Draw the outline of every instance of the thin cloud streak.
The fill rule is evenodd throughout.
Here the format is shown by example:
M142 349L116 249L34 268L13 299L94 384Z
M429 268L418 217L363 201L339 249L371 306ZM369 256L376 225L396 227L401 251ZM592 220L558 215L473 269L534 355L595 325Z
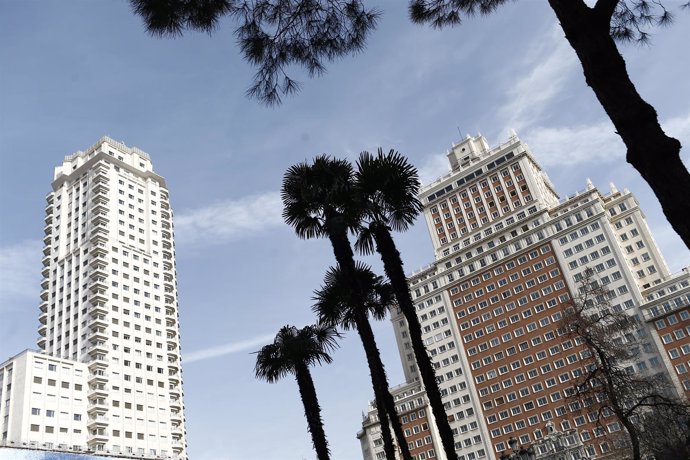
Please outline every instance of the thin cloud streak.
M230 200L204 207L181 212L175 216L176 240L178 244L207 244L234 241L254 236L259 232L265 231L278 226L282 224L282 205L279 194L275 191L261 194L248 196L235 200Z
M511 73L505 85L510 85L506 93L507 102L500 112L500 116L504 121L505 130L510 129L521 130L536 123L557 97L562 93L568 78L576 67L577 62L573 52L566 41L562 36L562 31L558 26L554 26L540 40L535 40L538 44L525 54L525 58L520 62L515 64L514 68L524 69L524 76L515 80L515 73Z
M34 298L38 305L38 299L40 276L40 257L42 245L40 241L34 240L27 240L16 244L0 248L0 312L7 311L15 308L14 303Z
M192 352L183 356L183 360L185 364L211 359L230 354L232 354L249 350L255 351L254 349L270 342L274 339L274 335L270 334L265 334L249 339L236 342L232 342L222 345L208 348Z

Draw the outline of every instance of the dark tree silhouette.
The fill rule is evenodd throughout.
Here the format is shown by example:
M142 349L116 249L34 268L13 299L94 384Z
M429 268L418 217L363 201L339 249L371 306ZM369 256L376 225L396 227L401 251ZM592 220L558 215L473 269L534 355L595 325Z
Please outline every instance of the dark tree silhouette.
M326 273L323 286L315 292L313 309L317 316L319 322L331 326L339 326L346 330L354 329L358 331L364 348L370 350L371 354L379 356L375 371L380 373L376 379L380 382L386 382L386 388L383 408L377 404L381 425L383 431L383 423L387 423L386 418L381 418L380 414L383 410L392 426L404 458L411 458L407 441L395 409L395 402L387 387L387 378L368 318L379 320L384 319L390 308L394 306L394 295L391 286L381 277L374 274L368 266L356 262L354 275L356 283L361 295L355 297L351 281L340 268L330 268ZM361 297L363 304L357 303ZM396 414L395 418L388 414ZM359 328L364 328L362 333Z
M334 159L324 155L316 158L312 164L302 163L290 167L284 176L281 197L284 205L283 216L285 222L293 227L300 238L326 237L330 240L339 269L348 282L353 304L361 307L353 309L363 344L375 344L373 332L368 325L364 306L366 298L356 276L356 266L352 249L348 237L348 232L358 230L361 217L361 208L354 198L353 175L352 166L346 161ZM381 420L382 432L386 457L391 460L396 458L390 431L385 419L387 417L394 429L401 426L396 412L387 412L386 399L390 397L388 384L378 350L374 347L365 345L365 352L370 372L376 402ZM402 441L401 449L405 459L411 458L401 429L395 436Z
M681 143L676 139L665 134L659 123L655 109L641 97L628 74L625 62L618 50L616 41L645 43L649 41L648 27L667 25L672 21L672 14L658 0L598 0L592 8L582 0L548 0L582 66L586 81L613 123L627 150L627 160L642 176L656 195L667 219L686 245L690 249L690 202L683 197L690 196L690 175L680 158ZM144 19L148 31L156 35L180 35L186 28L211 32L225 15L232 17L238 24L235 30L244 58L258 68L253 84L247 93L269 104L279 103L281 95L293 93L299 85L287 75L286 68L293 64L305 68L311 76L322 73L326 63L343 56L361 51L369 34L375 27L380 13L373 8L367 9L361 0L129 0L135 12ZM410 0L409 10L412 21L440 27L458 25L464 16L491 13L509 0Z
M379 253L383 262L385 272L391 283L398 305L406 319L409 331L409 335L421 379L425 388L447 458L456 458L454 438L443 403L433 367L422 337L422 329L411 297L400 254L391 235L391 231L406 231L420 213L423 207L417 197L420 184L416 168L411 165L404 156L394 150L384 153L380 148L375 156L365 151L361 153L357 162L355 176L356 189L363 206L362 226L355 247L364 254L371 254L375 251Z
M654 373L629 372L628 368L636 359L641 346L636 337L638 331L643 327L636 318L622 311L614 310L609 301L613 294L595 278L594 270L588 269L579 284L579 294L564 309L559 329L565 337L571 338L584 349L589 361L580 377L575 382L574 391L569 398L583 401L583 405L596 412L598 424L610 413L620 421L628 435L633 460L640 460L642 456L642 431L640 420L651 411L661 425L680 420L687 420L690 415L690 405L680 397L664 372ZM662 413L669 418L662 419Z
M329 450L323 426L321 411L309 367L317 364L333 362L329 352L337 347L336 339L339 335L334 328L322 325L307 326L301 329L287 325L281 328L275 337L274 342L263 347L257 354L255 369L255 374L257 378L273 383L290 374L294 375L297 382L314 448L319 460L329 460Z

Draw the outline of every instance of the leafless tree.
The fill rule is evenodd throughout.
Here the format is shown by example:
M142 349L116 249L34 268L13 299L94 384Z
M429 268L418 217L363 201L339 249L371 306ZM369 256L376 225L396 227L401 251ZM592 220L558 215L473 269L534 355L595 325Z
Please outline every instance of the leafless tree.
M637 318L623 311L616 311L611 305L612 292L599 282L593 270L587 269L579 284L579 292L565 308L559 329L564 336L571 339L582 348L587 363L580 377L576 380L569 397L580 402L583 410L595 415L599 429L603 430L612 416L619 421L627 433L632 460L641 460L643 451L641 420L652 412L656 418L656 422L662 426L670 425L690 415L690 405L680 397L664 372L635 372L633 365L640 352L640 332L645 327ZM621 442L613 442L621 447Z

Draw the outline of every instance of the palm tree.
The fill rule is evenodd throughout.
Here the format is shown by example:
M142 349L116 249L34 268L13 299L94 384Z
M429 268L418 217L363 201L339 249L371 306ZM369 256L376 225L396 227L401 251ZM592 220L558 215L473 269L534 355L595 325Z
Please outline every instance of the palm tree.
M369 344L365 343L369 335L373 341L373 333L368 317L378 320L384 319L389 309L394 303L394 296L390 284L386 283L383 278L373 273L367 265L360 263L355 264L354 280L362 296L363 303L357 304L354 298L354 291L351 287L351 281L340 268L329 268L324 279L324 284L319 290L315 291L313 311L317 314L319 323L334 327L339 326L346 330L355 329L359 332L364 347L373 346L378 355L378 349L376 343ZM402 426L397 419L397 414L394 419L390 414L396 414L394 400L387 387L387 379L386 384L383 405L376 401L382 430L389 430L388 423L392 425L404 457L409 456L409 448L403 434ZM364 322L359 322L363 312ZM385 371L382 363L380 363L381 369Z
M356 270L353 251L348 238L348 232L358 230L361 213L360 205L354 200L353 171L349 162L335 159L323 155L314 159L312 164L300 163L289 168L284 176L281 197L284 205L283 216L286 223L294 227L298 237L307 239L326 236L330 240L337 263L352 291L353 305L364 306L364 297L355 280L354 274ZM396 412L386 414L385 395L390 396L387 379L372 332L367 320L364 308L356 308L354 314L358 332L363 342L371 377L376 403L379 410L379 417L387 415L394 427L400 427L399 439L403 452L407 451L405 458L410 458L399 420ZM391 435L387 431L387 423L382 423L382 434L386 456L390 460L396 459Z
M315 364L328 363L333 362L329 352L337 347L336 339L339 335L334 328L322 325L305 326L302 330L294 326L286 325L281 328L275 337L274 342L263 347L257 354L255 369L255 377L273 383L290 374L294 375L297 382L314 448L317 454L318 460L326 460L330 459L328 445L323 427L321 412L309 367Z
M410 293L403 267L403 263L390 231L406 231L421 211L423 207L417 197L420 184L416 168L409 164L406 158L392 149L386 154L379 148L376 156L365 151L360 154L355 175L357 194L363 205L363 222L355 247L365 255L371 254L375 251L379 253L383 262L386 275L390 281L398 304L408 323L409 335L419 371L440 435L444 451L449 459L456 457L453 435L443 403L433 367L422 338L422 329Z

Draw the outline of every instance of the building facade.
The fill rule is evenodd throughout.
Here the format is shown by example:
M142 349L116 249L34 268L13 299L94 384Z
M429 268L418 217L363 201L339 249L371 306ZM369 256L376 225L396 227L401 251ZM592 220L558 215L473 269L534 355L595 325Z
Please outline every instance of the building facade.
M51 192L47 195L38 344L41 355L27 354L37 359L60 358L86 368L81 378L84 430L83 449L88 451L160 458L186 458L184 412L181 371L174 237L169 195L164 178L154 172L149 155L105 136L89 149L69 156L56 168ZM28 440L43 443L49 438L48 425L38 424L39 432L31 431Z
M580 344L560 337L558 327L564 309L578 293L578 284L589 269L609 289L611 309L629 314L643 323L646 299L672 278L634 196L626 190L620 192L612 184L610 192L601 193L589 180L585 189L562 199L526 145L513 135L507 143L491 149L483 136L463 140L448 151L451 172L423 189L420 195L434 250L434 263L409 277L409 286L422 325L425 343L435 366L441 392L456 440L456 452L460 460L500 457L508 448L511 437L521 445L534 445L539 455L545 455L556 444L573 458L602 456L614 448L611 441L622 428L614 419L604 419L604 428L597 425L596 415L568 399L573 384L587 364L587 353ZM667 372L660 343L645 326L634 337L620 338L641 345L635 362L629 363L631 371L651 374ZM399 312L391 315L407 382L420 381L404 318ZM445 458L443 452L436 449L438 458Z

